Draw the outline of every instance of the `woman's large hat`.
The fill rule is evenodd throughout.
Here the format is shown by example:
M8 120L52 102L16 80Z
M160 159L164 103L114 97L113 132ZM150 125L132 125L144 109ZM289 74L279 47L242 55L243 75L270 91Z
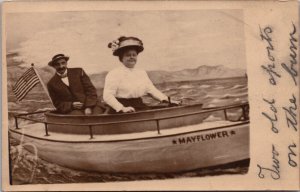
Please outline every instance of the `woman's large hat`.
M141 40L135 37L125 37L123 36L119 38L118 39L113 41L108 44L108 47L112 49L114 57L115 56L119 56L122 51L129 48L133 48L137 50L138 53L142 52L144 49L143 44Z
M53 56L52 60L48 63L49 66L53 66L57 61L61 59L65 59L67 62L69 59L69 57L64 55L65 54L58 54L54 56Z

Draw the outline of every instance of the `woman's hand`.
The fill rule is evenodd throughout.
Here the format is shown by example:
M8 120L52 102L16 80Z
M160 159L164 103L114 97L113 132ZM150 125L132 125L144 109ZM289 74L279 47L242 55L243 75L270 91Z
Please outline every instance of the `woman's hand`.
M170 102L172 106L172 104L177 105L181 105L182 103L182 101L180 100L172 100L172 98Z
M124 107L121 109L121 113L122 112L126 113L135 112L135 109L134 108L129 106L130 107Z
M178 106L182 104L182 101L178 100L175 100L171 99L170 101L164 100L160 103L167 104L170 106Z

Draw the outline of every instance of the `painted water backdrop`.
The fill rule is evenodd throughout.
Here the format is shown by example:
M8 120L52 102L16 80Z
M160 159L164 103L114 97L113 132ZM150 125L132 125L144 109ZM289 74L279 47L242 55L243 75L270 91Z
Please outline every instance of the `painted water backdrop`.
M10 153L12 172L12 184L47 183L69 183L92 182L128 181L139 180L166 179L172 178L195 177L216 175L229 174L246 174L248 170L249 160L244 161L232 164L196 170L180 173L156 174L120 174L88 172L68 169L52 163L47 162L41 159L36 159L34 155L22 148L15 139L10 138L11 149ZM247 79L244 77L236 78L214 79L208 80L171 82L158 84L157 87L167 95L174 99L178 99L183 101L183 105L192 105L198 103L203 103L205 107L213 107L244 103L248 102L248 92ZM14 126L13 114L17 112L31 112L51 108L51 104L44 93L34 92L29 95L20 103L16 103L13 95L8 95L9 125L12 129ZM145 96L144 101L149 104L155 105L157 101ZM102 95L102 90L98 89L99 95ZM212 119L217 117L208 117ZM23 124L28 122L19 122Z

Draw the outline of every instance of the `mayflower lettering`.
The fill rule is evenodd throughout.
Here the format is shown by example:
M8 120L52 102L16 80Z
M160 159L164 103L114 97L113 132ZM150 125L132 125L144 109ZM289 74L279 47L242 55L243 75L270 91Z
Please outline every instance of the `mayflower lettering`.
M198 142L203 142L218 139L222 138L226 138L232 136L236 134L236 132L232 130L233 131L222 131L210 133L198 135L192 136L180 137L172 141L173 144L186 144Z

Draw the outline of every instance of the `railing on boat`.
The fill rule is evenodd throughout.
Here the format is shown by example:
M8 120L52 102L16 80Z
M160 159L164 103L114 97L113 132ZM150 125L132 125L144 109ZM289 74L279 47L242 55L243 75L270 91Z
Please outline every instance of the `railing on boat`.
M196 112L188 113L179 115L175 115L168 117L157 118L143 119L136 120L120 121L116 122L100 123L86 123L82 124L62 123L52 123L43 120L33 119L25 116L49 112L49 110L44 111L40 111L29 113L19 114L14 116L15 120L16 129L20 129L18 125L18 119L21 119L30 121L38 123L43 123L45 128L45 136L50 136L48 130L48 126L49 124L56 125L62 125L83 126L87 126L89 129L90 139L94 138L93 130L93 126L103 125L107 125L125 123L130 123L146 121L156 121L157 129L158 134L160 134L160 123L158 123L162 120L175 118L187 116L191 115L202 114L220 111L223 111L224 113L225 120L228 120L227 110L241 108L242 110L242 115L239 120L245 121L249 120L249 106L248 102L243 104L239 104L227 106L210 108L203 108L203 110Z

